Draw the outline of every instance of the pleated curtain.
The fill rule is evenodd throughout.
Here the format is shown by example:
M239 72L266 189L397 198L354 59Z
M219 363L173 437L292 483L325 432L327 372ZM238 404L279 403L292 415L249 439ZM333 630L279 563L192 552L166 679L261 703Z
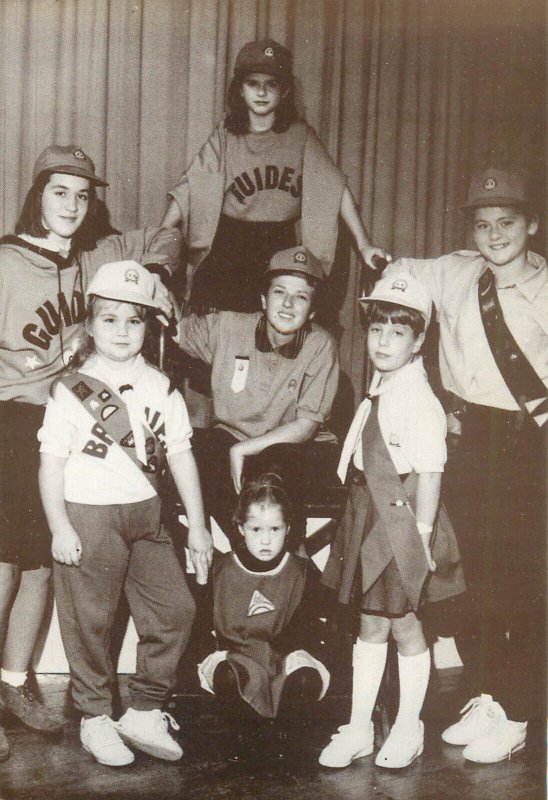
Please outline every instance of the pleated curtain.
M346 176L373 241L398 255L431 256L467 245L464 223L457 210L471 172L489 163L522 166L532 172L540 198L544 194L545 100L545 3L529 0L0 0L0 143L1 147L0 222L3 232L11 231L29 185L33 161L41 149L51 142L80 144L94 159L111 184L104 194L114 225L122 230L159 222L166 204L166 192L221 117L236 53L245 42L268 34L293 50L300 108ZM363 336L357 311L358 263L343 231L333 282L342 364L358 401L364 382Z

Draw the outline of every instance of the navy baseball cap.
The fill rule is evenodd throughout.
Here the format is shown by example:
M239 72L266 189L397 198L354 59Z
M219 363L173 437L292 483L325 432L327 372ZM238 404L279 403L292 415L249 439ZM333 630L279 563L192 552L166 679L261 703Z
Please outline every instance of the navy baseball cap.
M234 73L240 76L247 73L262 73L282 78L291 76L291 52L285 47L272 39L265 38L261 40L246 43L239 52L234 67Z

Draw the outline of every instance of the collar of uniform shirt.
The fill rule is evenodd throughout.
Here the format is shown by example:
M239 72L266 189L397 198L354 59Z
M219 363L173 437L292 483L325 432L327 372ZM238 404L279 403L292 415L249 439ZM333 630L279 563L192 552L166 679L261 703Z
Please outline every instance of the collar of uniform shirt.
M548 269L545 260L540 256L529 251L528 256L528 262L535 270L528 274L519 282L501 286L497 284L497 291L511 289L517 289L529 302L533 302L538 294L544 286L548 278Z
M277 348L276 352L288 359L295 359L299 353L310 330L310 323L308 320L299 330L291 341ZM260 352L267 353L274 352L275 350L270 341L268 336L266 315L263 314L257 324L255 332L255 346Z

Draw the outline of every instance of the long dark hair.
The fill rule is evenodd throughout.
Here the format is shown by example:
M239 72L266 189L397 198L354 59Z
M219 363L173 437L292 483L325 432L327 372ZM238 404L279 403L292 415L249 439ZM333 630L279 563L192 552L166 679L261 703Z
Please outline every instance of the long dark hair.
M247 107L241 93L241 89L246 75L237 74L233 76L227 92L227 98L228 112L224 122L225 127L231 134L240 135L249 133L249 116ZM276 109L274 123L272 130L277 133L285 132L298 117L295 101L295 84L293 76L278 78L285 95Z
M24 233L37 238L46 238L48 234L42 223L42 197L44 189L54 171L44 171L38 176L27 194L20 214L15 227L15 233L20 234ZM71 252L76 253L95 249L97 242L101 235L97 218L97 199L95 185L90 181L88 192L89 202L87 212L82 223L72 238L71 245Z

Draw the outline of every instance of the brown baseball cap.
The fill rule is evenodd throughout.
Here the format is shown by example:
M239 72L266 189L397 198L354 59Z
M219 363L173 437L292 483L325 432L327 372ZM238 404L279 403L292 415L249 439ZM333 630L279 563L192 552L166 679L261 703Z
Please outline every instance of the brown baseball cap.
M272 274L277 273L301 273L320 281L324 278L324 274L321 262L303 245L276 252L272 257L265 273L267 277Z
M479 174L472 177L469 186L467 201L459 207L463 210L494 206L528 205L530 201L524 180L521 175L490 167Z
M44 149L35 162L32 175L33 183L40 174L45 171L56 173L68 174L86 178L96 185L103 186L109 186L107 182L95 174L95 165L91 158L78 145L69 145L65 146L54 144Z
M261 73L283 78L291 76L291 52L285 47L274 40L266 38L261 40L246 43L239 52L235 62L234 71L237 75L254 72Z

